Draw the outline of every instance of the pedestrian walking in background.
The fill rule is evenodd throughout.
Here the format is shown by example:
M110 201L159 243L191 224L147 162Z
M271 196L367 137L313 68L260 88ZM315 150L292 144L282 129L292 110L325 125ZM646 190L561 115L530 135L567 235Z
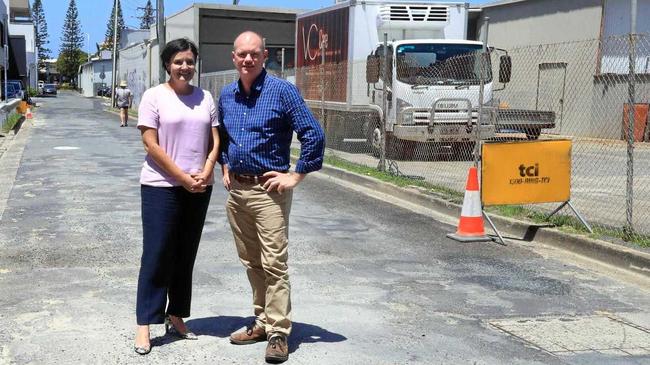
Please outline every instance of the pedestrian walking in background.
M127 87L127 83L124 79L119 83L119 87L115 91L116 103L120 110L120 119L121 123L120 127L124 127L128 126L128 111L132 104L132 92Z
M213 181L213 170L218 157L219 142L217 113L213 98L209 92L193 86L190 83L195 74L195 65L198 54L196 46L188 39L176 39L166 44L160 57L169 75L168 82L149 89L144 94L139 106L138 124L147 153L140 176L142 205L143 249L138 283L136 313L138 325L135 342L135 352L146 355L151 350L149 325L165 323L166 332L185 339L197 339L186 326L182 318L190 316L192 272L211 194Z
M293 189L303 180L307 173L319 170L323 164L324 142L323 131L308 109L295 86L268 74L262 67L268 55L260 35L250 31L240 34L235 40L232 58L240 79L223 88L219 100L220 127L224 146L220 157L224 185L229 192L226 208L239 257L245 268L252 288L255 319L244 331L233 333L229 340L234 344L248 344L269 339L265 355L267 361L281 362L288 359L288 337L291 331L291 307L288 268L288 228ZM290 145L294 131L301 143L301 153L294 172L290 172Z

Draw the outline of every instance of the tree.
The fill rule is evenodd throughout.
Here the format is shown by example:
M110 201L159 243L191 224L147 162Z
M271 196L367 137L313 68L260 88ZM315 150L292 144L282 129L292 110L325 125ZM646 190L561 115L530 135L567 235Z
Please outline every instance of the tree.
M78 18L78 13L75 0L70 1L63 27L61 41L62 41L57 64L57 69L62 76L73 80L78 71L79 65L84 61L81 55L84 54L81 49L83 44L83 36L81 32L81 27Z
M152 24L155 24L156 20L153 7L151 3L151 0L147 0L145 7L139 8L138 9L143 11L142 16L138 17L141 21L140 25L140 29L149 29Z
M50 49L45 46L49 43L48 36L47 23L46 21L42 4L42 0L34 0L32 12L32 18L35 30L35 45L37 48L39 63L39 68L43 68L46 59L50 58Z
M107 23L107 30L105 35L104 48L105 49L113 50L114 20L115 14L115 6L113 6L112 11ZM119 46L120 40L120 36L121 30L125 28L123 17L122 15L121 4L119 0L117 0L117 26L118 30L117 35L117 43Z

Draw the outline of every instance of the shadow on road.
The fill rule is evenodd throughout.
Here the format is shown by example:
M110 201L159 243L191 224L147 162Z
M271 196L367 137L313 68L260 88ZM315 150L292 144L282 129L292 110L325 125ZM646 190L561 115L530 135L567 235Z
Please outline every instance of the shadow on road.
M254 317L224 316L219 316L215 317L210 317L194 319L187 322L187 326L198 335L206 335L224 338L229 337L231 333L246 326L254 321ZM292 322L292 331L289 340L289 352L291 353L297 350L301 344L306 343L328 342L328 343L345 341L347 338L340 334L334 333L315 325L297 322Z

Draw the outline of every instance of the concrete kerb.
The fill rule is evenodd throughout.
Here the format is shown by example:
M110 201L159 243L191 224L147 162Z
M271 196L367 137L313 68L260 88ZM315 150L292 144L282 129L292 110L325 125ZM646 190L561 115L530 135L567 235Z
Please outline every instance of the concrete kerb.
M555 228L537 225L505 217L490 214L491 219L504 236L507 241L534 241L571 251L576 254L650 278L650 254L624 246L561 231ZM446 200L423 192L415 188L404 188L370 177L353 173L336 167L325 165L321 171L330 176L386 194L413 204L419 205L446 215L458 218L462 209L461 205Z

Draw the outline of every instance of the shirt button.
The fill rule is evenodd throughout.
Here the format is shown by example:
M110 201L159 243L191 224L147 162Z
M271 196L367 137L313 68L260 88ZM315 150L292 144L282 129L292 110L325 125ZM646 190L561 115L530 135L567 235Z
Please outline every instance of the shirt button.
M239 144L239 147L242 147L242 144Z
M241 163L243 163L243 160L238 161Z
M240 130L244 131L246 129L243 128Z
M246 113L243 113L243 115L246 115Z

